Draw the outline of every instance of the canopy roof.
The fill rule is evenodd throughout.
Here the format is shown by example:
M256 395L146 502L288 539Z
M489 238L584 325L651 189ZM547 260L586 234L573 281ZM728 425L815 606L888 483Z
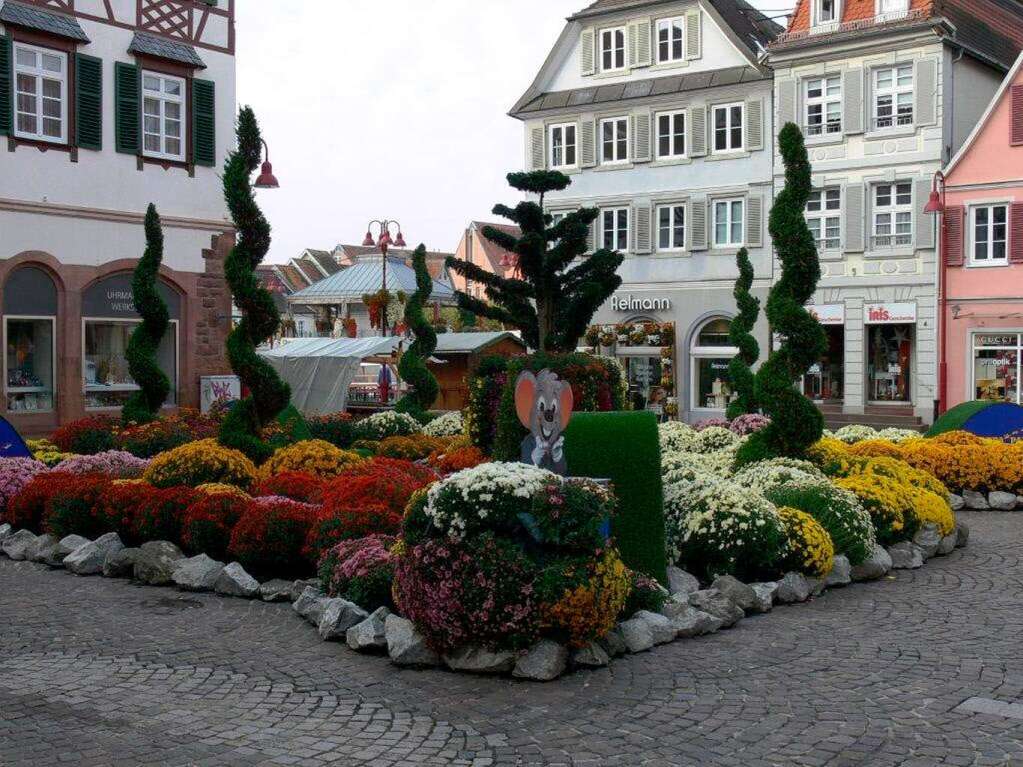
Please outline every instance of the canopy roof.
M272 348L266 347L259 348L258 353L261 357L273 359L324 357L362 359L381 356L388 356L396 349L403 339L399 337L369 337L356 339L310 338L286 339L281 343Z
M507 331L499 331L495 332L475 332L441 333L437 335L437 346L434 354L458 354L472 353L482 350L506 339L511 339L518 342L525 351L525 345L514 333Z
M363 295L379 292L383 285L383 258L363 258L355 264L288 297L289 302L303 304L326 304L361 303ZM387 288L393 293L400 291L410 295L416 290L415 270L402 260L391 257L387 258ZM434 279L432 292L429 300L446 304L455 304L454 290L451 286Z

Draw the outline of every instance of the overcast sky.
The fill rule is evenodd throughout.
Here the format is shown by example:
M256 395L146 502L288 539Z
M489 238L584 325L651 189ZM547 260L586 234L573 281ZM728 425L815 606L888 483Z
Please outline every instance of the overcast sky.
M369 220L384 217L400 220L410 245L424 242L433 250L453 251L470 219L493 219L490 210L497 201L515 202L515 192L507 187L504 175L522 165L522 125L506 113L529 85L563 28L565 17L589 4L586 0L291 0L246 0L238 4L238 101L256 109L282 189L260 193L260 200L273 227L274 241L268 261L282 262L308 248L330 249L339 242L360 243ZM758 0L755 5L771 10L791 5L791 0Z

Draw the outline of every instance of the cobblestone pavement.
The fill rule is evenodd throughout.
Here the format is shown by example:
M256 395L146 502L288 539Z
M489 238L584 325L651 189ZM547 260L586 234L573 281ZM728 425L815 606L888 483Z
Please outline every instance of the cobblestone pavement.
M1023 719L954 710L970 697L1023 702L1023 514L963 514L974 531L970 548L885 581L829 592L809 605L777 609L717 635L683 642L615 662L609 670L575 674L549 685L460 676L440 671L401 671L382 658L366 657L324 642L286 606L191 595L98 578L84 579L22 563L0 562L0 765L380 765L742 765L860 766L1023 765Z

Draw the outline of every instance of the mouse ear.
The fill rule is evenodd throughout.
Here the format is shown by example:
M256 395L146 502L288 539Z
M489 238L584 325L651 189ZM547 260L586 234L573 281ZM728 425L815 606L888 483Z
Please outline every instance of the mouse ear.
M562 431L566 428L572 415L572 411L574 406L574 395L570 383L566 381L561 381L561 390L559 396L559 411Z
M518 376L515 387L515 401L516 411L521 424L527 429L531 429L531 419L536 399L537 381L532 372L524 371Z

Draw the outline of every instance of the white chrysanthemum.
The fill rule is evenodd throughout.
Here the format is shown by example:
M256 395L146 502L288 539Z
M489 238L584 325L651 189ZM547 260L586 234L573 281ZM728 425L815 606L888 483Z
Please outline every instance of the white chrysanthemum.
M820 469L808 461L792 458L778 457L755 463L744 467L732 477L736 483L762 493L774 487L790 484L827 483L827 479Z
M464 420L461 411L453 411L444 414L433 420L423 428L423 433L432 437L444 437L457 436L463 433L464 429Z
M853 444L865 440L877 438L877 432L872 427L863 425L851 424L841 428L834 433L834 437L848 444Z
M659 435L662 453L691 452L696 449L698 433L689 425L678 421L669 421L658 425Z
M877 433L876 438L896 443L900 443L910 439L917 439L921 437L920 433L914 430L894 428L889 427L882 430Z
M725 450L734 446L739 442L739 437L728 429L722 427L712 426L698 432L696 441L695 448L699 453L711 453Z

